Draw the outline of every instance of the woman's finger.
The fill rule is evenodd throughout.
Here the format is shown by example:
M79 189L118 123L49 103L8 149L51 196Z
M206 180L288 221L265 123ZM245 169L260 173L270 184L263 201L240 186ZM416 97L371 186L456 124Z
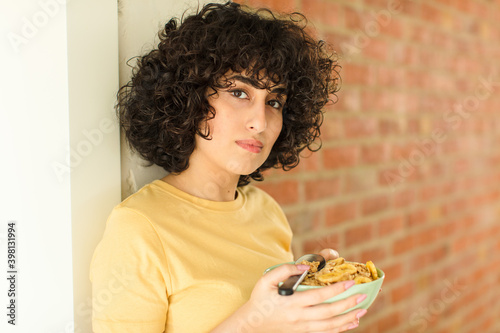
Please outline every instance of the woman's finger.
M340 282L319 288L315 288L299 292L295 292L293 296L297 302L299 302L305 306L311 306L316 305L322 303L328 299L333 297L343 292L353 286L355 282L351 280L347 281Z
M309 308L304 309L304 316L312 320L322 320L336 316L352 308L361 302L366 298L366 294L356 294L342 300L330 303L324 303L308 307Z
M357 309L359 310L354 310L342 315L336 316L328 319L317 321L319 320L306 322L307 330L309 332L341 332L355 328L357 323L359 323L359 319L366 314L367 311L364 309Z
M354 321L356 322L351 322L337 329L336 332L343 332L351 330L358 327L359 325L359 320ZM325 333L332 332L331 328L330 330L318 332L310 332L313 333Z
M284 281L291 276L296 275L301 275L302 273L310 268L308 265L302 265L284 264L277 267L266 273L258 282L265 284L268 288L277 289L279 283Z

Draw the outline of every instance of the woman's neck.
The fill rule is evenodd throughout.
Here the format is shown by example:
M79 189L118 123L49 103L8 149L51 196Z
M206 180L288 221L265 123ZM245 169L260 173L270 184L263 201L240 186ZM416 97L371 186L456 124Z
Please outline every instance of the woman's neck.
M188 168L188 169L178 174L170 174L161 179L162 180L182 191L197 197L213 201L233 201L236 197L236 190L239 178L237 175L217 175L206 171L202 173L198 172L192 168Z

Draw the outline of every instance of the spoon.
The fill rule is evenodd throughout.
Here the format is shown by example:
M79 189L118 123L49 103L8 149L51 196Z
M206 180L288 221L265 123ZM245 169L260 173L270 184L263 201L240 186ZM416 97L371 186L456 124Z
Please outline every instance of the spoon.
M298 286L305 278L309 270L305 270L301 275L297 275L291 276L284 282L282 284L278 289L278 293L281 295L292 295ZM295 261L295 264L301 264L303 260L310 262L319 261L318 271L325 266L325 260L323 256L315 254L307 254L302 256Z

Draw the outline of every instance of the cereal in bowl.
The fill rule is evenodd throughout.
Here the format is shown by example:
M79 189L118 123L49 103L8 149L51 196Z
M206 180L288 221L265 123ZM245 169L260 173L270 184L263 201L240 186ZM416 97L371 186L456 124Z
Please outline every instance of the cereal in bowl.
M347 280L354 280L356 284L367 283L378 279L378 275L377 270L372 261L369 261L365 264L354 262L347 262L344 258L340 257L336 259L327 261L323 269L318 271L317 269L319 262L309 262L305 261L301 264L307 264L311 267L306 277L302 283L302 285L316 286L323 286Z

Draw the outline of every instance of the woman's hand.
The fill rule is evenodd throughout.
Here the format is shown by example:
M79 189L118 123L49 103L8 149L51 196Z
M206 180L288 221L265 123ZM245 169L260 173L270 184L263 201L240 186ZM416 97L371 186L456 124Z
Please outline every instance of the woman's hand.
M357 327L360 319L367 311L359 309L340 315L344 311L351 308L363 300L367 295L356 294L346 299L332 303L321 303L324 301L344 291L353 285L354 281L345 281L320 288L297 292L289 296L282 296L278 294L278 284L293 275L299 275L309 268L310 266L285 264L274 269L263 276L257 283L253 290L249 301L245 304L211 333L229 332L234 333L271 332L343 332ZM328 254L322 251L330 260L333 253Z

